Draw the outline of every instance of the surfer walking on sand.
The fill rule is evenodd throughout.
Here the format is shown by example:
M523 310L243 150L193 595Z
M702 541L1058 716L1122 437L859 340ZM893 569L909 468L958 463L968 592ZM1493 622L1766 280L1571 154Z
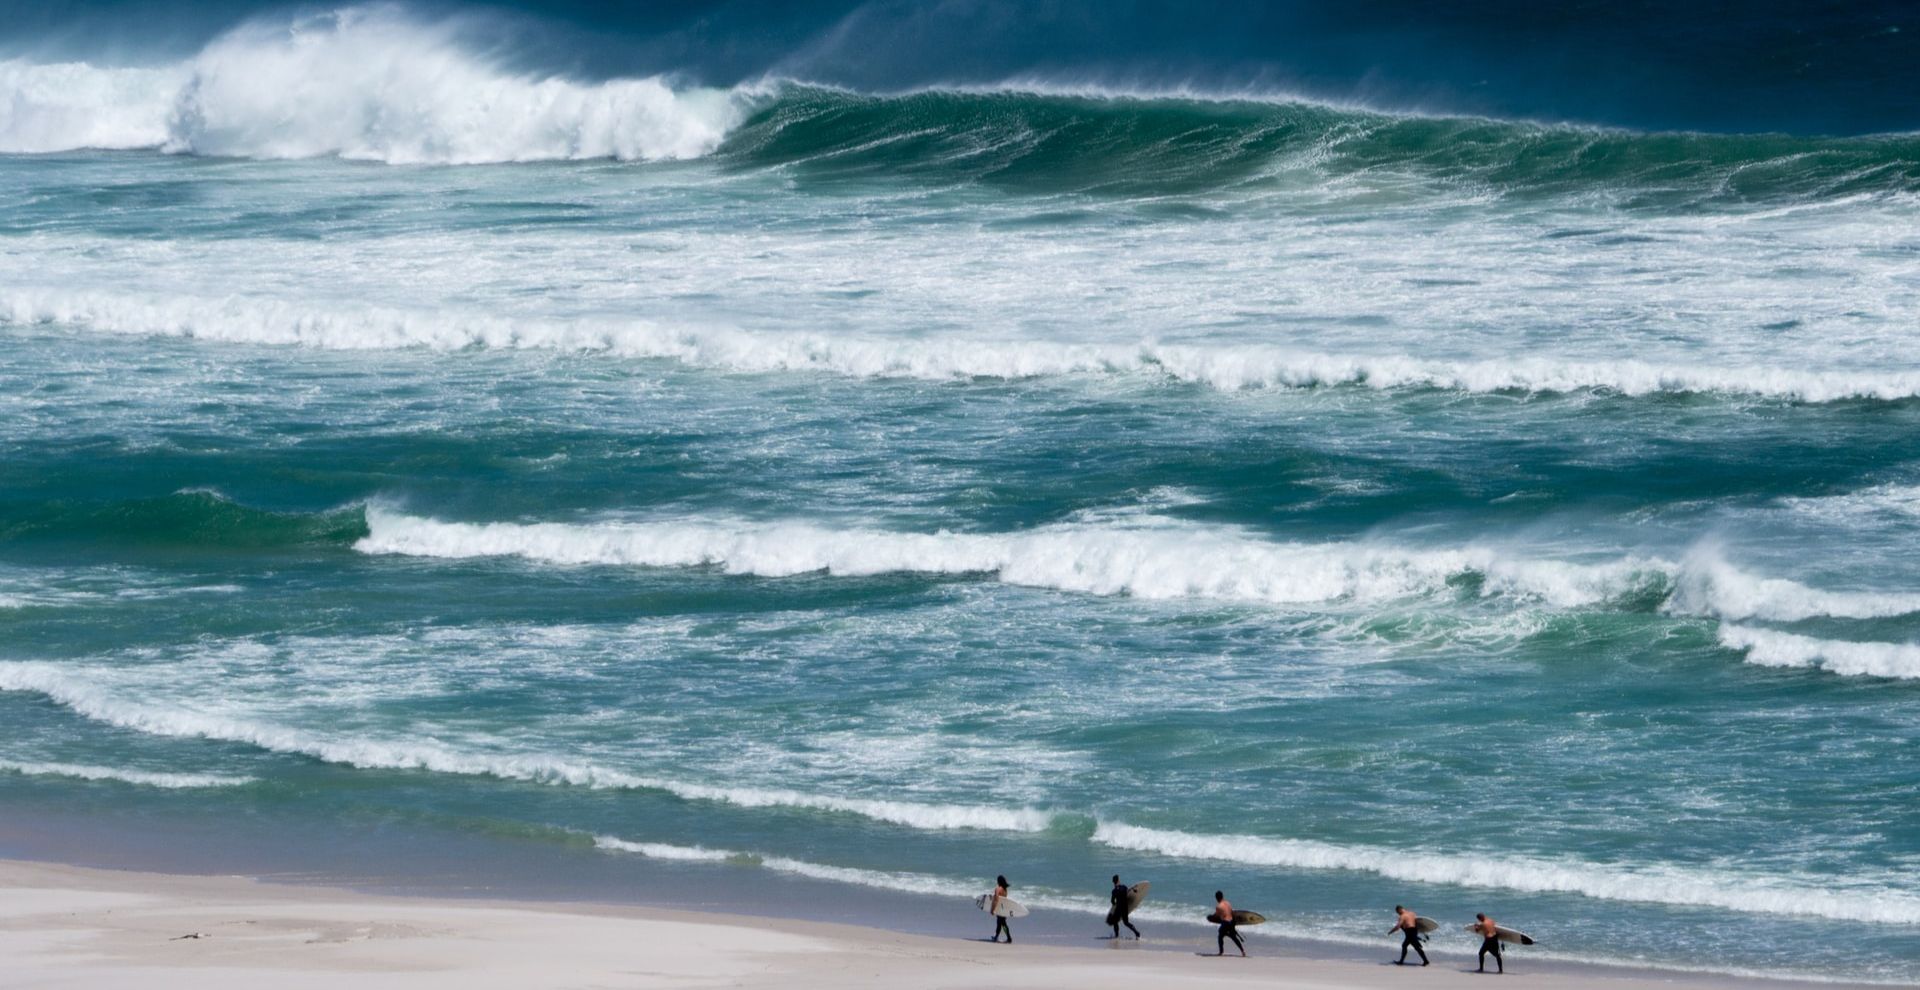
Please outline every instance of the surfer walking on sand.
M1218 955L1224 955L1224 945L1229 938L1236 944L1242 957L1247 956L1243 940L1237 933L1232 906L1222 891L1215 891L1216 907L1214 917L1219 924L1218 935Z
M1389 933L1398 932L1403 936L1400 957L1396 964L1405 965L1408 948L1419 954L1422 967L1431 964L1421 944L1421 937L1418 927L1418 916L1412 911L1404 906L1396 905L1395 909L1397 916L1395 928Z
M999 942L1001 934L1005 934L1007 944L1013 942L1006 915L1001 910L1001 903L1008 898L1009 883L1003 874L996 877L996 883L989 909L996 919L996 926L992 941Z
M1483 913L1478 913L1473 929L1484 937L1478 953L1479 966L1476 972L1484 972L1484 964L1486 956L1491 953L1495 959L1498 973L1504 974L1504 964L1496 922Z
M1109 918L1109 923L1113 930L1113 938L1118 939L1120 926L1125 925L1132 933L1136 940L1141 939L1141 933L1131 922L1129 916L1131 907L1132 893L1130 889L1122 884L1120 875L1113 875L1112 880L1113 887L1110 896L1111 908Z

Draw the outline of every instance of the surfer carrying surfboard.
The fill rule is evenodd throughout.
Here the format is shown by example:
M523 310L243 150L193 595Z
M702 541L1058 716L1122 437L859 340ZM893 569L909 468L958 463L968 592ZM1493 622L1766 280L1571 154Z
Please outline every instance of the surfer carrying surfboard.
M1002 901L1007 899L1009 884L1004 874L996 877L996 884L989 909L996 919L996 926L992 941L998 942L1002 933L1006 934L1006 942L1011 945L1012 939L1006 914L1000 910Z
M1215 891L1216 905L1214 918L1218 923L1218 955L1224 955L1225 940L1232 939L1238 948L1242 957L1246 956L1244 942L1237 932L1232 905L1227 899L1223 891Z
M1421 944L1421 936L1419 928L1419 919L1416 913L1400 905L1396 905L1397 922L1392 932L1399 932L1403 937L1401 952L1396 964L1405 965L1409 947L1420 956L1422 966L1431 964Z
M1495 921L1482 913L1478 913L1473 929L1484 937L1478 953L1479 967L1475 972L1484 972L1484 960L1490 952L1495 959L1498 968L1497 972L1503 974L1504 970L1503 956L1498 935L1499 929Z
M1141 939L1141 933L1131 922L1129 916L1132 908L1134 896L1132 889L1122 884L1120 875L1113 875L1112 880L1113 885L1110 896L1111 905L1108 920L1113 930L1113 938L1118 939L1120 926L1125 925L1133 934L1136 940Z

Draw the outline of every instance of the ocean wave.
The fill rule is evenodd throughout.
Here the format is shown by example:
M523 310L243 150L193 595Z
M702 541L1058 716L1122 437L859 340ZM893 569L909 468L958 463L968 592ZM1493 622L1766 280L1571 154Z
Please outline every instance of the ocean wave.
M798 877L887 891L946 897L972 897L984 891L973 888L985 884L915 872L878 870L819 863L774 855L650 842L636 842L598 834L593 839L595 846L605 851L637 855L669 862L729 863L754 866ZM1102 898L1068 895L1042 888L1024 887L1019 889L1017 899L1028 907L1104 916L1109 904ZM1200 911L1187 912L1152 905L1134 913L1135 919L1196 924Z
M744 373L819 372L854 378L895 378L946 381L977 379L1008 380L1085 375L1137 375L1222 389L1356 387L1383 390L1445 390L1479 394L1600 392L1634 396L1711 393L1813 403L1866 399L1893 401L1920 397L1920 371L1883 369L1833 370L1680 362L1534 357L1457 360L1398 354L1343 354L1254 344L1161 342L1087 343L1057 340L959 337L905 338L749 331L725 327L676 327L630 319L590 318L551 320L443 310L409 310L344 302L320 303L246 296L153 298L100 292L18 287L0 291L0 321L21 326L56 325L110 333L341 350L429 349L531 349L605 353L621 358L673 360L692 367Z
M36 661L0 661L0 690L38 693L88 719L152 735L222 740L364 769L422 770L548 784L660 791L684 799L728 804L745 808L786 808L847 814L923 830L979 829L1018 832L1040 832L1052 825L1053 815L1041 810L822 795L781 788L727 787L673 780L536 753L474 752L429 739L332 738L311 731L265 723L249 717L199 711L190 706L129 699L87 674Z
M484 163L605 158L647 160L712 157L732 168L774 170L802 178L885 177L893 180L1130 195L1168 195L1270 184L1305 173L1318 188L1412 177L1485 191L1599 192L1685 202L1826 199L1920 190L1920 139L1910 135L1852 138L1662 133L1372 110L1275 92L1121 88L1020 77L998 83L871 93L774 77L728 89L675 88L662 76L590 81L508 68L511 41L467 38L458 23L375 3L290 19L259 19L234 28L182 63L146 68L0 61L0 151L153 148L182 153L263 158L330 156L394 163Z
M1588 604L1641 589L1647 580L1665 581L1660 565L1628 560L1591 565L1511 559L1491 548L1420 549L1364 543L1275 544L1233 527L1199 526L1146 515L1123 522L1066 523L1013 533L917 533L864 529L833 529L808 524L711 521L568 523L458 523L413 516L372 505L367 511L369 534L354 545L364 553L453 558L512 556L555 564L722 568L729 573L779 577L818 572L841 576L911 573L992 575L1007 584L1153 599L1200 598L1285 604L1394 599L1446 591L1465 578L1478 579L1482 593L1520 595L1563 607Z
M168 789L201 789L244 786L255 782L256 778L245 776L167 772L48 762L0 760L0 771L29 776L50 776L93 781L110 781Z
M1726 648L1743 652L1748 663L1776 667L1811 667L1842 675L1906 679L1920 678L1920 644L1828 640L1774 630L1724 623L1718 631L1718 641Z
M1755 618L1786 622L1822 617L1852 619L1895 617L1920 612L1920 593L1818 589L1793 580L1753 575L1725 561L1712 546L1703 546L1688 554L1676 571L1675 589L1667 604L1668 610L1684 614L1700 614L1735 620Z
M362 507L356 504L317 512L279 512L252 507L211 490L191 489L157 497L93 502L46 501L17 511L0 524L0 541L108 541L117 545L181 545L193 547L256 548L303 546L345 546L367 534ZM165 593L233 591L233 586L158 589ZM142 594L155 590L122 588L116 594Z
M777 872L814 879L891 891L935 895L959 895L966 889L959 882L925 874L891 871L882 871L822 864L785 857L660 843L636 842L603 835L594 837L595 846L603 850L639 855L658 860L682 862L726 862L756 866Z
M1814 917L1879 924L1920 925L1920 899L1903 888L1876 882L1837 880L1818 885L1776 878L1742 876L1729 870L1664 866L1604 865L1574 861L1486 854L1470 856L1424 852L1414 855L1392 848L1234 835L1206 835L1141 827L1115 822L1100 822L1091 840L1112 848L1184 858L1301 869L1356 871L1408 882L1477 887L1533 893L1568 893L1604 900L1719 908L1746 913Z
M1884 484L1844 493L1820 496L1781 499L1781 505L1805 516L1830 521L1851 522L1864 517L1879 517L1902 520L1910 520L1920 516L1920 485L1900 484Z
M252 22L221 36L186 63L155 69L98 68L82 63L36 64L16 59L0 63L0 152L43 152L87 148L155 148L178 153L275 159L327 156L401 164L438 163L460 164L600 158L647 160L700 157L712 151L747 112L748 91L676 90L658 76L589 83L509 72L461 43L450 27L407 16L395 8L375 5L348 8L287 23Z
M184 77L178 69L99 68L81 62L38 64L19 59L0 60L0 153L47 153L85 148L111 150L158 148L169 141L168 117Z
M1645 555L1590 562L1529 558L1523 552L1491 546L1411 547L1384 542L1278 543L1238 527L1193 524L1150 514L1062 524L1004 533L909 532L820 526L806 523L699 519L656 522L459 523L409 515L376 505L367 509L367 535L353 545L362 552L456 559L507 556L563 565L715 567L730 573L776 578L810 573L855 576L901 573L988 575L1003 583L1090 594L1159 599L1196 598L1292 605L1401 599L1424 595L1473 593L1535 601L1563 609L1653 598L1668 612L1733 619L1873 618L1920 613L1920 595L1819 589L1792 580L1755 575L1728 563L1711 548L1691 552L1679 563Z
M1043 191L1162 195L1265 185L1305 174L1333 186L1416 178L1488 193L1643 194L1673 205L1761 201L1799 202L1920 189L1916 135L1845 138L1664 133L1379 110L1313 101L1283 93L1128 89L1017 79L996 85L933 88L901 93L871 94L793 83L747 118L717 151L725 159L758 167L780 166L811 176L903 176L938 182L987 184Z

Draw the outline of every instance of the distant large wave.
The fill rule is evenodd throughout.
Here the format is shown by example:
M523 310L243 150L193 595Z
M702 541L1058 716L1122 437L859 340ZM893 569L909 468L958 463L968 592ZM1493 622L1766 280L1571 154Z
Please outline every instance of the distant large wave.
M766 82L721 89L680 86L663 76L588 81L516 69L465 42L451 28L387 7L358 7L293 23L258 21L233 29L184 62L143 68L0 60L0 152L27 153L87 149L157 149L175 153L274 159L328 156L400 164L466 164L593 159L641 161L711 157L734 168L779 169L822 180L878 175L937 184L981 183L1029 190L1154 195L1277 185L1303 173L1322 183L1407 176L1494 191L1607 192L1679 202L1817 198L1920 190L1920 137L1808 138L1774 135L1657 134L1461 117L1392 114L1313 103L1279 94L1125 90L1023 79L993 86L869 94L792 82Z
M0 151L32 153L82 149L159 149L175 153L275 159L329 156L400 164L501 162L603 158L645 160L697 157L711 152L745 114L740 95L711 89L677 89L657 77L586 83L512 72L461 45L449 29L409 18L389 7L353 8L292 24L250 23L219 38L185 63L155 68L101 68L82 63L39 64L17 59L0 62Z
M1284 188L1306 176L1318 183L1389 183L1398 178L1442 182L1478 193L1568 193L1644 197L1668 206L1726 202L1815 199L1920 189L1920 136L1894 136L1842 139L1642 132L1464 117L1387 113L1273 97L1169 91L1129 91L1017 81L1002 86L871 95L793 85L756 109L717 150L729 162L760 167L781 166L820 178L890 174L939 183L975 182L1037 191L1167 195L1236 188Z

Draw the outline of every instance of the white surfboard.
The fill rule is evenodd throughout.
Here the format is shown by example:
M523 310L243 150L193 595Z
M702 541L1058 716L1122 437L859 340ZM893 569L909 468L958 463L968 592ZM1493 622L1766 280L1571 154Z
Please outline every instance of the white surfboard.
M992 892L978 896L975 900L976 905L979 909L993 913L1000 917L1015 918L1024 917L1029 913L1026 907L1007 897L1000 898L998 910L994 909Z
M1534 938L1522 932L1502 926L1496 926L1496 937L1499 941L1523 945L1534 945ZM1479 933L1479 926L1475 924L1469 924L1465 926L1465 930L1470 932Z

